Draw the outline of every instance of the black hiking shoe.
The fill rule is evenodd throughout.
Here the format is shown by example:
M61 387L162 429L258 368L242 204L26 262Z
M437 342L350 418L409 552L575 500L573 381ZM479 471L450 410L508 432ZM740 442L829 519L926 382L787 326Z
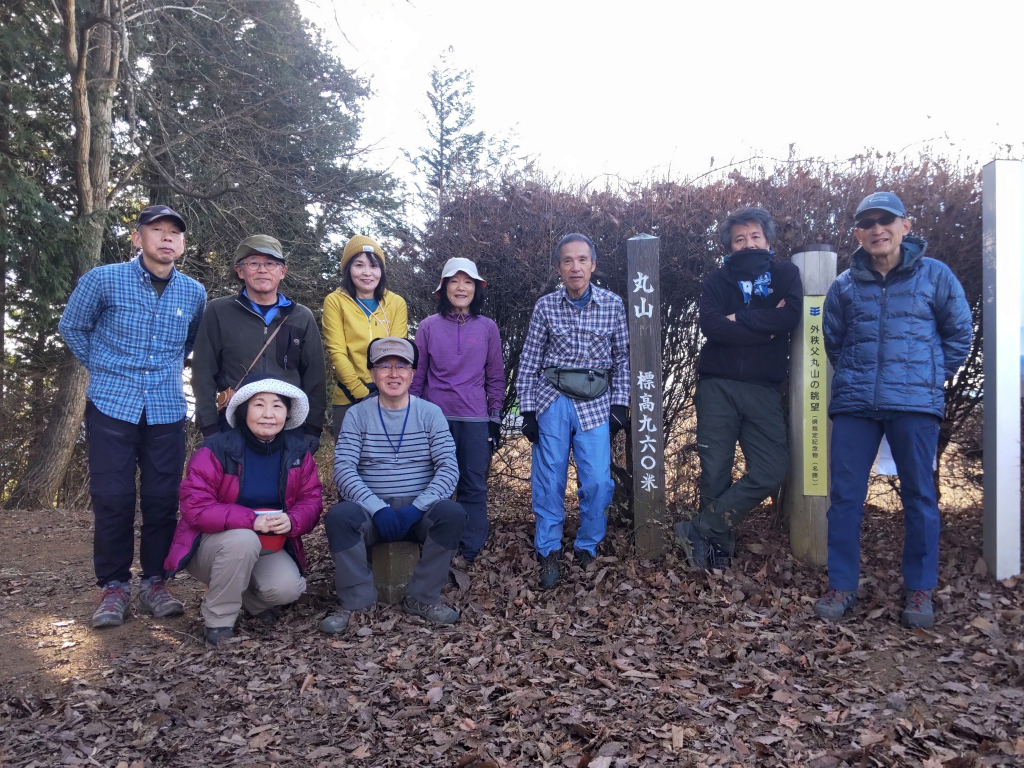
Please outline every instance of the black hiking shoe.
M582 570L586 571L591 564L597 560L595 556L584 550L574 550L574 558L576 563Z
M204 633L205 639L208 645L215 647L223 641L231 639L235 636L233 627L204 627Z
M677 545L683 550L691 566L698 567L706 571L716 569L725 570L731 566L732 559L727 550L718 544L708 540L693 524L691 519L677 523L673 528Z
M561 554L561 550L554 550L547 555L539 557L541 568L540 579L539 584L542 589L548 589L554 587L561 577L560 571L559 560Z

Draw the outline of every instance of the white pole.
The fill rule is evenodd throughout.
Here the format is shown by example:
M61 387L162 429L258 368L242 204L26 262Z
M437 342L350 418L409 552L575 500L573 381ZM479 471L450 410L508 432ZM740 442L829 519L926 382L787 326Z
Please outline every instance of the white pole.
M984 494L983 551L989 573L998 580L1017 575L1021 572L1021 504L1020 481L1022 344L1022 261L1024 257L1024 162L999 160L983 167L983 316L984 393L983 400Z

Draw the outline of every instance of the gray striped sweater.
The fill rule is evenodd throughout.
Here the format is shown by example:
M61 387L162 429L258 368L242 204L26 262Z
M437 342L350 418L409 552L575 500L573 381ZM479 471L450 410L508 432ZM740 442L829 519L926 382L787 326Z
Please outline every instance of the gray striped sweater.
M424 512L439 500L451 497L457 485L459 474L454 442L446 419L438 406L410 395L408 422L396 457L406 411L378 408L378 398L370 397L352 406L345 415L335 448L334 480L342 499L357 503L372 514L386 505L383 499L414 497L414 505Z

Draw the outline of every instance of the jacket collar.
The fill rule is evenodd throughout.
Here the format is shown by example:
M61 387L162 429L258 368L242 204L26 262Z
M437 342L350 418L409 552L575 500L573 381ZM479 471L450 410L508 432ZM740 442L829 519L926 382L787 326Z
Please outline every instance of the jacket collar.
M592 282L588 285L591 290L591 302L602 305L608 301L608 297L604 294L604 290ZM564 300L571 304L572 302L564 285L558 288L557 293L560 300Z
M222 433L221 441L222 449L227 457L237 465L241 464L245 454L245 438L237 427L226 433ZM300 459L305 449L305 443L302 437L289 430L284 436L283 467L288 469L295 460L297 454Z
M927 242L922 238L915 236L905 236L901 245L901 262L886 276L885 281L911 273L918 268L927 248ZM861 246L851 256L850 272L854 279L865 282L878 282L878 273L870 268L870 256Z

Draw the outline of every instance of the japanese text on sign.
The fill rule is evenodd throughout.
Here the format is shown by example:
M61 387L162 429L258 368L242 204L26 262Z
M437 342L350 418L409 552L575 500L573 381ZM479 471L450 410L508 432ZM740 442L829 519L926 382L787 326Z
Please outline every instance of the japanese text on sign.
M803 301L803 394L803 416L802 433L804 465L803 469L804 483L803 494L807 496L824 496L828 495L827 476L828 459L827 454L827 365L822 333L824 296L804 296Z

